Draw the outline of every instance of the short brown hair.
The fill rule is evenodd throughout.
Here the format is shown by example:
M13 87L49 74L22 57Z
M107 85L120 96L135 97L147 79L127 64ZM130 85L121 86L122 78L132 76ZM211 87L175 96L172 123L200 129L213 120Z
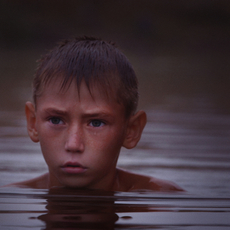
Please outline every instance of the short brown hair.
M59 89L65 89L70 85L73 80L75 80L79 90L82 81L84 80L90 92L90 88L95 85L98 86L109 96L113 93L119 103L124 105L127 117L136 111L138 100L138 82L132 66L124 54L111 42L107 42L103 40L91 37L85 37L87 36L63 41L56 47L39 60L39 64L33 83L33 98L36 105L36 98L42 93L44 88L53 80L57 79L57 77L62 77L62 82Z

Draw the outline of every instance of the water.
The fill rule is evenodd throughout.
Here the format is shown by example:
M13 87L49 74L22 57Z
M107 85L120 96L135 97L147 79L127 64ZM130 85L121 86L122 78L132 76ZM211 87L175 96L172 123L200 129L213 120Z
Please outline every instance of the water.
M172 181L176 183L188 192L180 194L174 194L147 192L139 192L127 193L123 192L107 193L101 191L49 190L41 190L6 188L0 188L0 229L118 229L164 229L221 230L230 229L230 122L230 115L219 113L206 97L170 97L163 104L147 107L148 122L140 142L136 148L132 150L123 149L118 163L119 167L127 169L137 173L145 174ZM0 170L1 174L0 185L6 184L35 177L47 171L47 167L41 155L39 146L30 141L26 132L24 115L22 111L0 111Z
M1 196L0 200L1 204L1 229L93 229L198 229L196 230L210 229L227 230L230 226L229 214L230 210L229 199L225 198L198 197L189 195L175 195L147 193L117 193L97 191L53 190L48 191L44 190L16 189L14 191L7 189L1 191Z

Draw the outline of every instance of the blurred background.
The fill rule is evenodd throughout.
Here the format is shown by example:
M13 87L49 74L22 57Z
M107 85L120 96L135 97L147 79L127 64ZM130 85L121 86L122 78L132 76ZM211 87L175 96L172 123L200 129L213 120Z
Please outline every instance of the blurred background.
M133 65L140 81L141 107L163 102L171 97L198 97L201 103L208 103L217 108L219 112L229 112L230 59L229 55L230 45L230 1L226 0L121 0L114 1L102 0L37 0L33 1L27 0L0 0L0 110L21 109L31 92L30 87L36 65L36 60L54 46L59 40L80 35L91 35L114 41L128 57Z
M39 146L31 142L27 135L24 113L24 101L31 99L31 84L36 66L36 61L60 40L81 35L95 36L114 41L130 60L133 65L138 77L140 85L140 99L139 108L147 110L148 122L139 145L134 149L130 151L124 149L117 165L136 172L150 175L173 181L188 191L198 194L211 192L218 196L229 195L230 187L230 108L229 103L230 89L230 0L224 0L86 0L0 0L0 170L1 174L0 185L31 178L47 171Z

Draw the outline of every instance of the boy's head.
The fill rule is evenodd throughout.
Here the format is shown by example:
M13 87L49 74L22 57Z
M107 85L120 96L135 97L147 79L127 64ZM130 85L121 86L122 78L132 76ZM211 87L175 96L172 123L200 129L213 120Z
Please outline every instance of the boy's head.
M33 98L36 106L37 99L48 85L59 80L60 84L60 91L67 90L71 83L75 81L79 90L81 84L83 80L91 93L92 87L96 87L108 97L113 97L118 103L123 105L125 109L125 116L128 117L136 111L138 100L138 82L134 71L130 63L123 53L117 49L113 43L90 37L82 37L64 41L52 50L41 59L35 77L33 85Z
M67 41L62 43L43 58L37 71L34 82L34 98L35 106L30 102L26 102L27 127L30 138L35 142L40 142L41 149L49 169L49 174L50 186L57 186L61 185L73 187L79 187L103 189L108 189L113 187L116 183L116 164L122 145L126 148L131 148L135 147L139 140L146 121L146 115L142 110L134 113L136 109L138 96L137 87L137 80L133 70L126 57L111 44L103 41L91 38L83 38Z

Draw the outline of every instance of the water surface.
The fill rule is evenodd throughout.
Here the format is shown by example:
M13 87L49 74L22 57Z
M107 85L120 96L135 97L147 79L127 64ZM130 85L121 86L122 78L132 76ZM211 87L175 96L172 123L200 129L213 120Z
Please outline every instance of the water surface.
M140 193L135 192L131 193L94 191L83 191L56 189L49 190L14 189L14 191L7 189L2 189L0 195L1 213L0 217L1 223L1 229L25 229L29 228L36 229L195 229L199 230L208 229L228 230L230 226L229 214L230 210L230 198L204 197L199 196L151 193L144 192Z
M0 189L0 221L1 229L134 229L210 229L226 230L230 228L230 126L230 115L219 113L212 105L208 103L207 98L190 98L170 97L165 103L157 106L147 108L148 122L140 142L136 148L132 150L123 149L118 164L121 168L167 180L173 181L186 190L186 193L176 194L145 192L121 193L122 192L107 193L100 191L37 190L27 189L5 188ZM47 171L47 167L41 155L39 145L33 143L27 136L23 111L0 111L0 170L1 174L0 185L6 184L35 177Z

